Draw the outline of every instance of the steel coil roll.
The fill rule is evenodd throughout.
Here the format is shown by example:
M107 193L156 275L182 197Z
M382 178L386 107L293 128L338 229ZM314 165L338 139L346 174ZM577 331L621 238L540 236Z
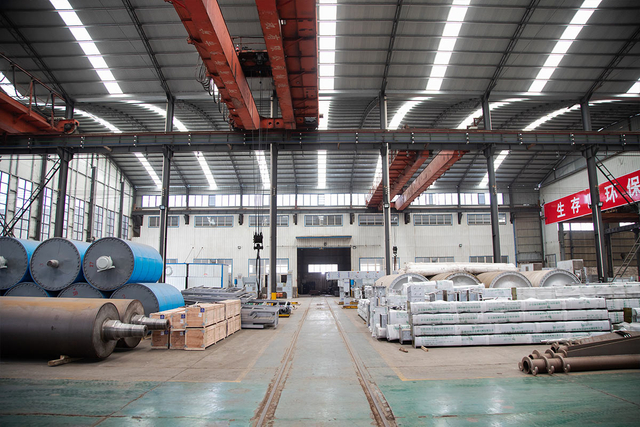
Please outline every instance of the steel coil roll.
M83 263L83 269L86 280L92 285L100 290L107 291L115 290L128 283L149 283L158 281L161 276L163 264L162 259L157 251L149 246L111 237L106 237L93 242L86 251Z
M87 283L83 283L74 283L68 286L58 294L58 298L87 298L104 299L109 297L109 294L107 292L101 291Z
M89 243L64 239L65 238L51 238L41 243L34 252L30 262L31 273L35 282L47 290L55 291L59 291L76 282L83 282L85 281L82 269L82 263L85 253L90 245Z
M37 284L32 282L24 282L16 285L6 291L5 296L24 297L50 297L55 296Z
M140 301L144 308L144 312L147 317L151 313L169 310L175 308L181 307L185 305L182 294L178 289L171 285L163 283L133 283L122 286L111 295L111 299L136 299Z
M573 274L568 271L560 269L556 269L552 270L543 270L522 272L522 274L528 278L534 287L557 287L580 284L580 280Z
M532 287L531 283L528 278L519 272L509 271L496 271L479 274L477 277L485 286L487 288L511 288Z
M116 306L108 300L51 298L6 297L0 298L0 334L1 350L3 355L57 357L61 355L102 359L108 357L114 349L118 339L128 336L144 336L147 331L146 326L121 324Z
M30 272L30 261L33 253L40 243L36 241L17 239L9 237L0 237L0 290L5 290L21 282L33 282Z

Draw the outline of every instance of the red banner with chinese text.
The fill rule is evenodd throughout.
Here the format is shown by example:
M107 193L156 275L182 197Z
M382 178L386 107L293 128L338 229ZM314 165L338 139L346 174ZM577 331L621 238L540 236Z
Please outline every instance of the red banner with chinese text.
M545 204L544 208L545 224L550 224L564 221L592 214L590 206L590 194L588 189ZM602 203L602 210L611 209L628 203L611 182L608 181L599 185L600 200ZM617 178L615 185L619 185L626 191L633 201L640 201L640 171L637 171Z

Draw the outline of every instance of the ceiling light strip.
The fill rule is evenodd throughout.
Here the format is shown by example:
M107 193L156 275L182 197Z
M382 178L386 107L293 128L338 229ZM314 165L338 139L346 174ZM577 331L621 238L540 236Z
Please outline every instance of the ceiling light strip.
M574 41L599 5L602 0L585 0L578 10L575 14L551 52L535 79L532 83L528 91L530 93L538 93L542 92L547 83L554 73L562 60Z
M469 6L471 0L453 0L449 13L432 67L426 88L427 91L439 91L442 85L455 45Z

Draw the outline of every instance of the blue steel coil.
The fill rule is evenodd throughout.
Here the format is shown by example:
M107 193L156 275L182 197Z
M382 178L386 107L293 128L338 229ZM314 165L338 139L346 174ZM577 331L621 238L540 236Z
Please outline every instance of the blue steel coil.
M73 283L60 292L58 295L59 298L91 298L102 299L109 298L110 294L109 292L102 291L92 286L88 283Z
M82 270L82 263L86 252L90 245L89 243L61 238L51 238L41 243L34 252L31 258L30 267L33 281L45 289L51 291L59 291L76 282L86 282Z
M85 253L83 268L86 280L92 285L100 290L107 291L115 290L128 283L151 283L159 280L162 273L163 263L159 253L152 247L112 237L106 237L92 243Z
M25 297L51 297L55 296L55 293L51 293L46 290L37 284L32 282L24 282L16 285L7 290L4 296Z
M0 237L0 290L6 290L19 283L24 282L33 282L30 271L30 261L33 253L41 242L31 240L17 239L10 237Z
M136 299L140 301L144 307L145 315L149 316L152 313L168 310L184 306L185 302L181 292L173 286L165 283L131 283L123 286L115 291L111 296L112 299Z

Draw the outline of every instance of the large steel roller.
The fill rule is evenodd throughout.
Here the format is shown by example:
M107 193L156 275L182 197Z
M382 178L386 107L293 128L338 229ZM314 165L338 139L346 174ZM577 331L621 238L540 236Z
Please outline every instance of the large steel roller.
M12 297L1 297L0 302L0 350L3 355L57 357L61 355L102 359L108 357L113 351L119 338L142 337L147 333L147 326L121 323L117 307L109 300L83 299Z
M0 290L5 290L21 282L31 282L32 280L29 267L31 256L38 246L40 242L7 237L0 237Z
M89 243L78 241L69 240L62 238L51 238L41 243L34 252L30 261L30 266L31 274L35 282L46 290L53 291L59 291L76 282L84 282L84 278L82 270L82 262Z

